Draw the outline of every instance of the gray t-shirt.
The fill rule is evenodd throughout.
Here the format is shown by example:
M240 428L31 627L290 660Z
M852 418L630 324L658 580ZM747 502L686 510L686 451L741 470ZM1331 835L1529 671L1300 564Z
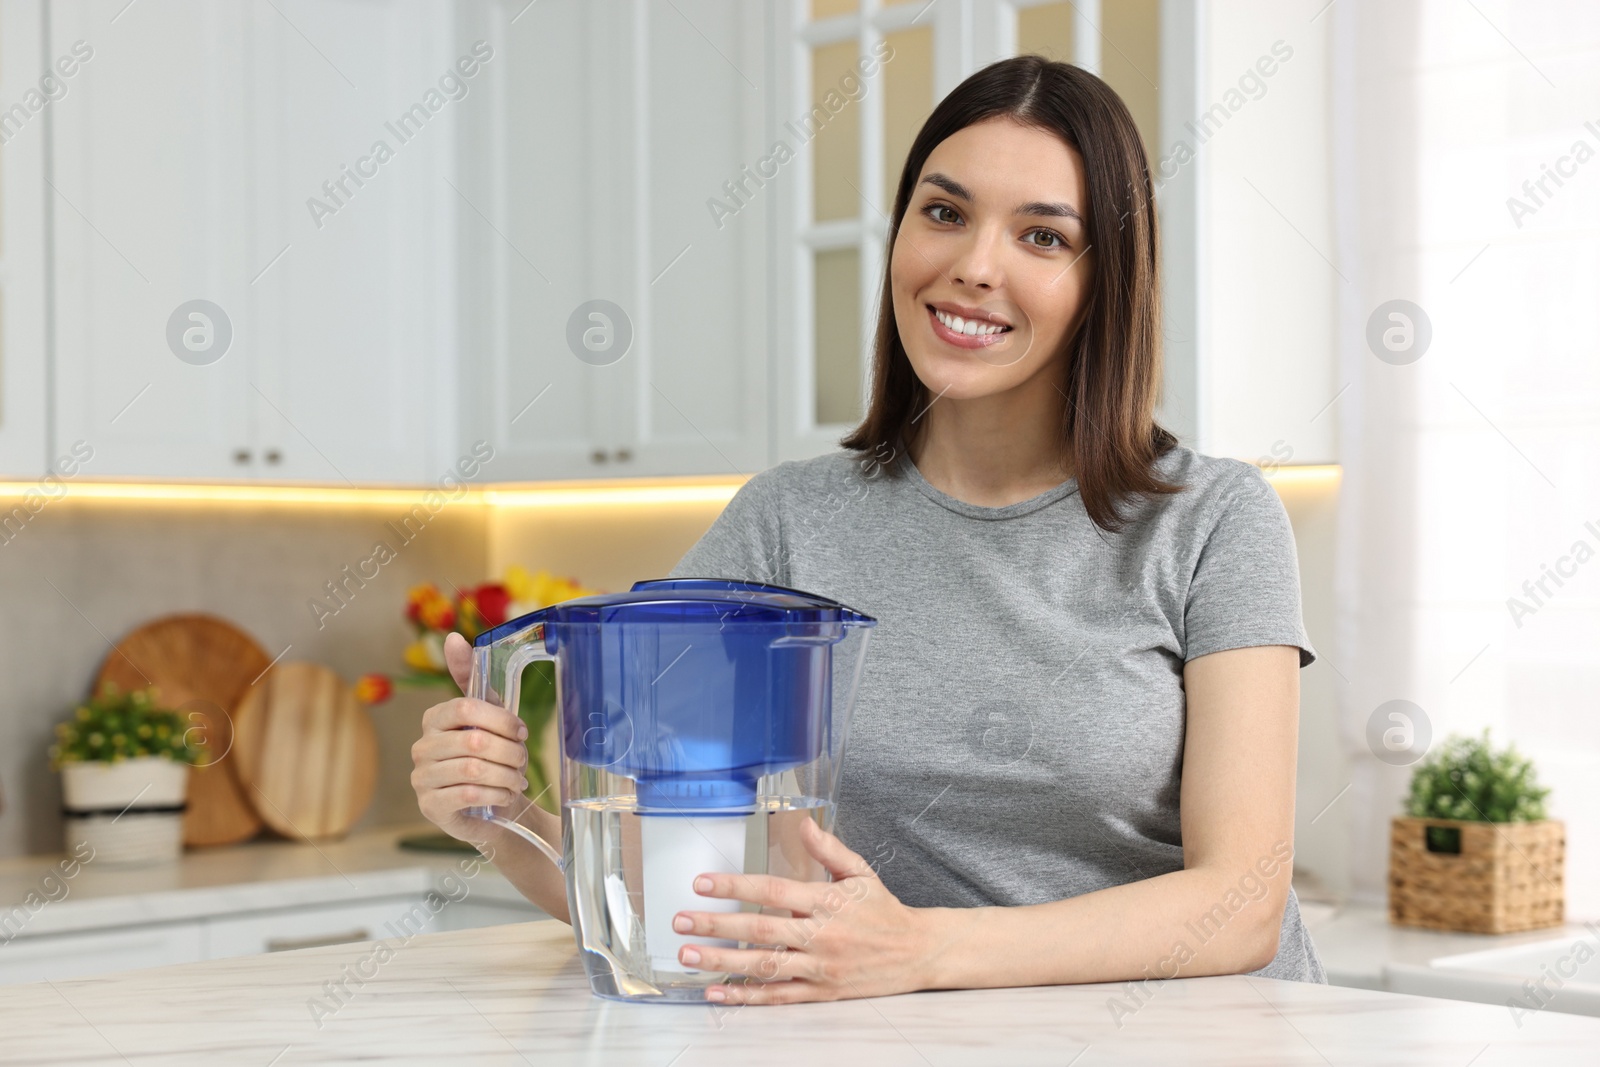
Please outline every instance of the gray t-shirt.
M837 828L842 841L866 858L895 896L910 906L1013 906L1048 902L1183 869L1179 800L1185 726L1184 663L1232 647L1298 645L1302 668L1315 658L1302 625L1295 544L1282 504L1257 467L1177 447L1156 461L1159 475L1186 490L1132 505L1134 520L1118 535L1092 525L1072 480L1025 501L998 508L965 503L931 486L903 453L880 464L845 451L779 465L750 479L671 576L754 579L831 597L875 617L841 774ZM1319 983L1327 980L1291 891L1276 957L1258 975ZM1241 870L1238 890L1191 924L1188 948L1195 951L1232 916L1259 903L1264 886ZM1290 851L1286 841L1264 860L1262 872L1280 870Z

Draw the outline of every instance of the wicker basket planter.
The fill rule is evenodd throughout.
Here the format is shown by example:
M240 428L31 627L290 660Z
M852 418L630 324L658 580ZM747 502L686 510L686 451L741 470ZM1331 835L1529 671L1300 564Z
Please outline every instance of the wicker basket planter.
M1396 816L1391 823L1389 882L1389 920L1395 924L1445 930L1495 934L1557 926L1564 922L1565 825L1557 820L1499 823Z

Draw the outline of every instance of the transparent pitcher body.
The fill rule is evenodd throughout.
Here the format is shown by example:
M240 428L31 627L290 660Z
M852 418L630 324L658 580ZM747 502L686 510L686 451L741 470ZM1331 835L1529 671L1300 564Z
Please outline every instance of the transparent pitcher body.
M503 678L507 707L516 699L517 674L536 659L554 659L560 729L561 860L574 934L594 994L616 999L701 1002L705 988L730 976L686 967L677 958L684 944L733 944L673 932L670 921L680 911L754 911L756 906L695 894L694 876L708 872L770 874L807 881L828 881L829 875L806 851L799 832L805 819L833 830L838 777L872 619L823 598L749 583L640 582L631 593L569 602L499 628L475 650L474 680Z

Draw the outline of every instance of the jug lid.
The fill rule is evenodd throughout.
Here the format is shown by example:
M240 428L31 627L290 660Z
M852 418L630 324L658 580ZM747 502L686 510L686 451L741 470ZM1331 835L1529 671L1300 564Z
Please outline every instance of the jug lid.
M506 622L480 633L473 643L480 648L540 622L555 625L615 624L732 623L762 625L784 625L794 623L838 623L850 626L876 626L876 620L837 601L795 589L735 579L699 578L671 578L639 581L627 592L581 597L550 606Z

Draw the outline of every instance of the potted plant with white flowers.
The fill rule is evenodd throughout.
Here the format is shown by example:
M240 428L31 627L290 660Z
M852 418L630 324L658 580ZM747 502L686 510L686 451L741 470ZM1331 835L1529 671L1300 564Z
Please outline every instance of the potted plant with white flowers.
M182 850L182 828L190 766L203 760L204 751L199 732L188 732L182 713L160 706L154 689L121 692L109 684L56 727L56 742L49 750L51 765L62 773L65 846L70 853L87 844L98 863L149 863L175 859Z

